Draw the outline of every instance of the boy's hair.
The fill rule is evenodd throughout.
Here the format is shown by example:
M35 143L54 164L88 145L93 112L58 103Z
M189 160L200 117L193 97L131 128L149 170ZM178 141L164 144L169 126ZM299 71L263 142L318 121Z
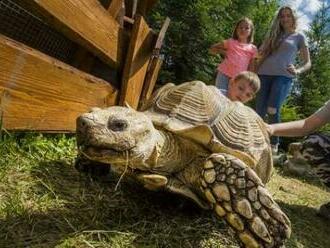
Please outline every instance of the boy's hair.
M251 29L251 32L247 39L248 43L253 43L254 39L254 25L252 21L252 20L247 17L242 17L244 18L239 19L236 24L232 34L232 38L236 40L238 40L237 30L239 25L240 25L240 23L244 22L248 23Z
M244 71L242 72L241 72L234 77L234 81L242 79L247 80L250 84L251 88L255 91L253 92L256 93L259 91L260 87L260 80L257 74L253 72L249 71Z

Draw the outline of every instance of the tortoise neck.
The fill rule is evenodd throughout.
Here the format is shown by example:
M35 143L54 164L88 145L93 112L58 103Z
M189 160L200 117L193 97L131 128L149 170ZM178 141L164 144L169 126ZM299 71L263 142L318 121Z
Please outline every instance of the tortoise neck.
M156 145L158 153L157 166L157 170L163 167L163 171L170 173L181 170L183 168L197 157L206 154L206 151L199 145L190 140L177 136L170 132L163 130L159 130L160 136Z

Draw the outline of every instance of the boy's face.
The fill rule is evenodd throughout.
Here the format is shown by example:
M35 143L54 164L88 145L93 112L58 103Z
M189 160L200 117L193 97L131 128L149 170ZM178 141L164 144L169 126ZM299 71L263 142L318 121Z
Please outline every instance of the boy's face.
M240 101L243 103L245 103L249 101L254 98L255 94L255 92L251 86L251 83L248 81L244 79L233 80L233 79L229 82L228 92L227 94L229 99L233 101Z

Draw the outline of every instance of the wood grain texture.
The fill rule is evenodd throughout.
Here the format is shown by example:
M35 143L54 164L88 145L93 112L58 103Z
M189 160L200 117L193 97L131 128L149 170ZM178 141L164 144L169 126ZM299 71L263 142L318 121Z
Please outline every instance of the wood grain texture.
M116 19L120 26L123 27L125 12L125 4L124 0L112 0L108 9L108 11L113 18Z
M146 75L141 96L139 105L142 106L151 96L156 83L161 66L163 62L163 61L161 58L157 57L153 57L150 62L149 68Z
M0 35L0 110L3 115L3 128L10 130L31 130L54 131L75 131L75 120L77 116L95 106L104 107L116 104L117 100L118 91L107 82L87 74L26 46Z
M27 8L33 9L42 14L46 21L56 28L59 31L64 34L70 39L77 42L108 64L114 68L118 68L121 64L123 48L124 44L123 39L125 34L119 24L97 0L65 0L49 1L27 0L17 0Z
M149 99L152 94L155 85L157 80L158 76L163 60L161 59L160 52L165 36L165 35L170 23L170 18L166 17L166 18L159 33L154 46L152 53L152 57L149 64L144 83L139 105L142 106Z
M122 79L122 86L120 94L120 104L122 105L126 102L133 108L137 109L142 90L143 84L148 66L149 61L151 57L153 45L155 41L155 36L152 31L147 24L142 16L137 16L137 17L134 23L130 42L126 58Z

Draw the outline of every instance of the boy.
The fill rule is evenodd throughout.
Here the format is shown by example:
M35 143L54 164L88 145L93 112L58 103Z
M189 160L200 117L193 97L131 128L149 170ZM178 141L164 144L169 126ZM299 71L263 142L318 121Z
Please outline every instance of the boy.
M230 100L235 101L239 101L243 103L246 103L254 98L256 93L259 91L260 87L260 82L259 77L255 73L248 71L243 71L235 76L234 78L229 81L228 91L222 90L221 91L223 94L227 96Z

